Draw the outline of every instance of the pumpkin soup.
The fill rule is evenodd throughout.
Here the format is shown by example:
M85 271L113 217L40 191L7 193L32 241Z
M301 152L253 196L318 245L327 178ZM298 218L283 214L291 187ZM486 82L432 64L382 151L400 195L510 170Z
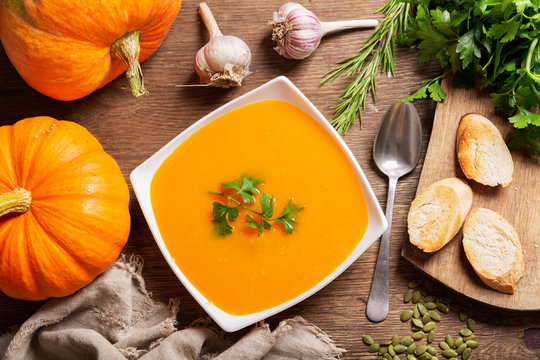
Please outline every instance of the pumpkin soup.
M236 109L210 122L185 140L163 163L154 175L151 185L151 202L159 230L165 244L176 264L192 284L206 299L225 312L234 315L245 315L269 309L295 298L316 285L335 270L353 251L364 235L368 222L368 210L361 188L353 169L345 155L324 128L299 108L287 102L278 100L265 100ZM282 225L276 224L258 236L258 230L245 226L248 210L240 208L239 216L229 224L233 226L232 234L217 236L212 219L212 202L224 202L223 198L209 193L222 191L221 183L243 178L242 174L249 178L264 181L257 188L275 198L275 217L285 208L291 198L305 208L295 216L294 231L287 235ZM260 213L260 203L254 204L249 206Z

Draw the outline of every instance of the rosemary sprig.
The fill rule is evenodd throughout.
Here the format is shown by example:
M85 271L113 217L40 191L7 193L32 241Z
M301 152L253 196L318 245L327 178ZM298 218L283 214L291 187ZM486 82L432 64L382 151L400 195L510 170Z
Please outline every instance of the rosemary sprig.
M411 4L396 0L390 0L375 12L386 14L385 17L359 50L357 55L345 59L339 62L339 66L325 74L320 86L335 80L338 76L356 77L342 93L340 97L332 100L339 101L338 105L334 106L335 112L331 123L338 133L344 135L357 118L362 121L362 111L365 107L366 99L370 91L376 99L376 77L378 72L394 76L394 44L398 35L406 30L408 19L411 13Z
M256 187L264 182L249 178L242 174L242 180L237 180L230 182L221 184L223 189L232 189L237 191L231 195L220 192L210 192L210 194L225 198L228 204L223 204L219 202L214 202L212 215L216 233L220 236L225 236L232 233L233 227L229 224L237 219L239 212L239 208L241 207L258 216L259 220L258 223L253 216L247 214L245 226L258 230L258 236L261 236L264 230L268 230L272 228L272 222L276 222L282 224L287 234L292 234L296 222L294 215L298 212L303 209L294 204L292 198L278 217L273 219L275 198L263 192L259 200L262 211L256 211L246 205L255 204L255 195L260 194L260 190ZM242 201L237 200L236 197L240 197Z

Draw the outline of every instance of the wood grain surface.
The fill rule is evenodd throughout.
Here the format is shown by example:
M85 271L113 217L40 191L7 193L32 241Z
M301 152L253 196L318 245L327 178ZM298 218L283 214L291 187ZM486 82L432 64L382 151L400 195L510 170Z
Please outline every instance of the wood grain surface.
M429 275L458 292L480 301L503 308L521 310L540 310L540 241L537 236L540 232L540 223L536 217L540 212L540 200L536 196L540 191L540 182L537 177L540 173L540 161L536 158L531 158L526 151L512 151L514 166L513 182L507 187L491 187L482 185L473 181L468 181L474 192L472 208L483 207L496 211L509 221L516 229L523 248L525 267L524 275L517 285L516 293L512 295L503 294L486 286L475 273L468 261L463 249L461 232L441 250L431 254L425 253L405 239L403 246L402 255ZM449 86L450 80L446 78L443 84L448 96L446 102L437 104L431 137L418 187L418 191L441 179L449 177L458 177L466 179L457 160L455 147L457 130L461 117L467 113L474 112L487 117L496 125L504 136L512 129L505 116L495 111L487 91L456 89Z
M226 90L210 88L177 88L176 84L192 84L197 82L192 66L196 51L208 41L208 36L197 13L197 1L186 0L169 34L158 51L142 65L149 96L135 99L126 88L128 82L122 77L83 99L70 102L59 102L43 96L27 86L10 63L4 51L0 47L0 125L10 125L23 118L39 115L47 115L76 122L84 126L101 141L104 147L118 162L126 178L134 168L194 122L223 104L277 76L284 75L290 78L328 119L333 115L329 99L336 97L350 80L341 79L319 88L320 77L343 57L354 55L370 31L349 31L326 37L317 51L305 61L294 61L281 58L274 52L267 23L273 13L284 1L208 0L224 34L238 35L249 45L253 54L252 73L241 88ZM347 349L346 359L378 359L375 355L369 354L361 341L361 335L368 333L378 340L389 338L393 333L410 334L410 325L400 323L399 313L410 305L403 305L402 298L409 280L421 276L421 272L400 256L402 242L406 237L406 215L415 193L423 164L421 159L419 166L409 175L400 180L397 188L391 244L390 313L388 319L379 324L370 323L365 316L365 308L378 249L378 242L365 252L347 271L318 293L294 307L267 320L272 327L285 318L301 315L331 335L338 346ZM387 180L375 167L371 154L373 138L384 113L397 100L412 93L418 81L440 74L436 64L417 64L415 50L397 48L396 53L396 79L381 75L378 80L377 103L369 100L364 113L363 128L356 122L344 138L364 171L383 209L386 201ZM452 294L478 323L477 337L482 345L473 354L473 359L489 359L540 358L540 343L536 328L540 328L539 312L522 312L502 311L469 299L440 285L441 290ZM166 301L171 297L180 296L181 310L178 316L180 329L206 314L181 285L164 260L154 241L135 198L132 192L131 204L132 230L124 254L138 253L145 258L144 276L147 286L157 300ZM350 18L382 17L372 13L384 3L376 0L356 1L348 0L306 1L302 2L324 20L340 20ZM0 294L0 331L23 321L44 303L15 300ZM435 106L432 101L416 101L423 127L423 152L427 148ZM437 328L439 334L456 333L462 326L455 314L450 314ZM228 336L235 339L245 333L247 329Z

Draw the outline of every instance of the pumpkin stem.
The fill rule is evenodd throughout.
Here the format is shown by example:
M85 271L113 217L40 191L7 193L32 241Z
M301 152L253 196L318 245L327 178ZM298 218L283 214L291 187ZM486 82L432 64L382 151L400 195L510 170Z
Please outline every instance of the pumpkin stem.
M111 55L115 58L121 59L125 64L127 68L126 71L126 76L130 84L133 95L137 97L139 96L148 94L148 91L144 87L143 76L139 61L140 45L140 30L135 30L124 35L113 43L111 47Z
M13 212L23 213L30 210L32 199L31 192L25 189L19 187L9 192L0 195L0 217L6 214Z

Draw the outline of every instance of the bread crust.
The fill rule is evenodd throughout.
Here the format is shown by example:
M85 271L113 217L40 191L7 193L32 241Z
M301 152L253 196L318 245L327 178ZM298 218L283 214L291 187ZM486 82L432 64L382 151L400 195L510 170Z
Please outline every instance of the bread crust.
M475 208L469 214L465 222L463 230L463 246L467 257L473 268L482 281L490 287L498 291L509 294L514 294L516 290L516 284L523 275L524 269L523 250L517 233L512 225L503 217L499 214L491 210L483 208ZM500 259L499 264L510 261L507 271L501 274L496 274L490 269L486 259L487 254L478 250L482 246L476 246L477 243L486 244L492 252L495 248L499 253ZM481 226L485 227L488 226L510 242L507 243L513 251L510 255L505 254L500 244L492 237L488 237L491 231L483 231L484 238L478 239L478 232L473 231Z
M421 191L413 201L410 208L408 216L408 230L410 242L425 252L429 253L434 252L440 249L453 239L460 229L472 205L473 193L468 184L464 181L458 178L447 178L436 182Z
M456 149L458 161L465 176L482 184L490 186L496 186L501 185L505 188L512 180L514 166L510 152L496 126L488 119L478 114L471 113L463 116L458 127L456 139Z

